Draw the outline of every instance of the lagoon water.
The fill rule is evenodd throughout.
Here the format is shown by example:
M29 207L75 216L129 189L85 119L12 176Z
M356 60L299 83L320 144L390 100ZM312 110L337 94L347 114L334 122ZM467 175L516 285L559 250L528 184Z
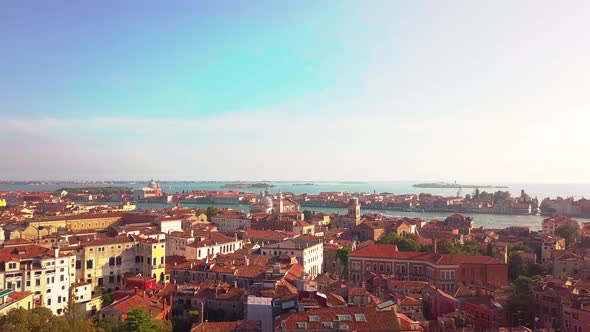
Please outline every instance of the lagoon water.
M424 192L448 196L453 196L457 194L457 189L439 188L416 188L412 186L415 182L314 182L309 186L306 181L298 182L272 182L264 181L274 186L268 190L274 193L280 190L286 192L315 194L328 191L361 192L388 192L399 194ZM504 190L510 191L513 196L519 195L522 188L531 196L536 196L540 199L547 197L573 197L577 199L584 197L590 197L590 184L577 185L573 184L543 184L529 183L525 184L507 183L492 183L496 185L506 185L508 189L480 189L489 191ZM475 227L494 228L502 228L514 225L527 226L534 230L540 230L542 217L529 215L525 216L517 215L471 214L475 221ZM98 184L38 185L14 185L0 184L0 191L10 191L21 190L30 191L57 190L64 187L111 186L127 186L133 188L139 188L145 186L145 182L113 183ZM226 191L230 189L222 187L226 182L172 182L163 181L159 183L166 193L172 193L195 190L213 190ZM363 209L362 213L373 212L379 212L387 215L401 217L419 217L427 220L434 219L442 219L446 218L446 213L419 213L384 210L371 210ZM160 203L140 203L137 208L150 209L161 209L172 205ZM308 208L320 212L345 214L347 209L339 208ZM242 210L248 210L248 205L218 205L216 206ZM241 188L239 189L231 189L245 192L260 192L262 188ZM207 204L182 204L191 207L207 207ZM463 189L462 194L472 193L473 189ZM590 221L578 218L582 222ZM476 183L484 185L488 183Z
M424 192L448 196L453 196L457 194L458 189L452 188L414 188L413 184L423 182L418 181L372 182L312 182L260 181L274 185L269 191L274 192L281 190L285 192L316 194L329 191L362 192L388 192L397 194L418 193ZM573 197L577 199L584 197L590 197L590 184L552 184L530 183L461 183L465 185L484 185L489 184L507 186L508 188L495 189L491 188L479 189L488 191L505 190L510 191L513 196L519 195L522 188L531 196L536 196L540 199L547 197ZM0 184L0 191L7 191L24 190L28 191L55 190L65 187L110 186L127 186L133 188L139 188L145 186L146 182L127 182L92 184L77 184L57 185L53 184L35 185L22 185ZM159 182L166 193L172 193L195 190L216 190L225 191L231 189L222 187L228 182L203 182L195 181L175 182L163 181ZM262 188L240 188L235 190L246 192L260 192ZM466 188L461 190L463 195L470 193L475 189ZM306 183L314 183L309 185Z

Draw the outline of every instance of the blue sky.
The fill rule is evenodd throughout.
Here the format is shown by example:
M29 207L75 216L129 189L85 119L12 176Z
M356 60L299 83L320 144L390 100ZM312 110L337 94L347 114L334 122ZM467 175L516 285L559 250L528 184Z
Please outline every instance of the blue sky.
M179 179L370 180L425 180L590 182L585 168L590 159L583 151L589 125L590 49L587 44L589 6L581 2L560 4L538 1L478 3L467 1L434 2L358 1L137 1L65 2L4 1L0 6L0 114L5 126L0 132L0 179Z

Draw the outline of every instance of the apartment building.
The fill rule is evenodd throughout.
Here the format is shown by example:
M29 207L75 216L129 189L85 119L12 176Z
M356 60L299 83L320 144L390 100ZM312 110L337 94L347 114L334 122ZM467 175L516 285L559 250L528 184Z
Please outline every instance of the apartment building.
M366 281L366 274L372 272L388 275L399 280L420 281L425 281L435 285L442 290L449 291L456 290L458 282L491 284L498 285L507 285L507 265L496 258L487 256L473 256L453 254L440 254L420 252L399 252L396 245L372 244L353 252L348 256L349 264L349 279L358 284Z
M267 245L261 248L261 255L270 255L280 257L283 255L288 255L291 257L296 257L298 262L303 266L306 273L313 277L323 273L323 243L322 241L311 236L304 236L287 240L277 243Z
M89 282L93 287L101 287L112 290L120 287L123 278L126 273L140 274L146 276L151 276L161 282L166 282L165 271L166 242L156 239L145 239L123 235L113 237L99 238L82 245L76 256L76 280Z
M75 256L60 253L58 248L53 249L37 245L28 245L26 246L6 247L0 250L0 288L9 289L15 292L31 292L36 304L51 309L54 314L62 314L68 301L70 285L74 277Z
M218 215L211 218L211 222L217 225L219 232L227 233L231 233L235 232L239 230L245 230L250 228L251 224L251 220L248 215L240 211L228 211Z

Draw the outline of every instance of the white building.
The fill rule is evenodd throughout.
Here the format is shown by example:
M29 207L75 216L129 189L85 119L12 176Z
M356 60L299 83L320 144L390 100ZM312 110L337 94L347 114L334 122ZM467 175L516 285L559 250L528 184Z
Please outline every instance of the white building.
M186 247L191 244L195 242L195 237L192 230L190 231L180 232L176 231L170 232L166 237L166 256L186 256Z
M171 232L175 231L179 232L182 231L182 223L183 217L167 217L165 218L160 218L155 221L155 222L159 228L160 232L167 234Z
M32 292L36 303L52 310L53 314L62 315L68 301L70 284L75 279L75 256L60 254L58 249L52 249L35 245L0 248L0 288L11 289L18 292L27 291Z
M267 255L280 256L285 253L297 258L298 262L304 267L305 272L314 277L322 273L323 273L323 244L321 240L307 238L296 238L273 244L267 245L261 248L261 255Z
M232 253L238 250L242 249L242 240L238 240L237 238L227 236L219 232L210 232L207 236L201 237L197 237L196 241L186 246L186 253L184 256L188 259L203 259L207 257L214 257L218 254Z
M224 213L211 218L211 222L217 225L219 232L227 233L231 233L240 230L244 230L249 229L251 225L251 221L246 214L240 212L236 213Z

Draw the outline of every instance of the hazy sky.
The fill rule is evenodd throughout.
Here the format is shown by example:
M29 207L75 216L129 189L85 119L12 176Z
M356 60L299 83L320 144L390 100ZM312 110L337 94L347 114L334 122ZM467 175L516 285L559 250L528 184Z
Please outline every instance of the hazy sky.
M0 2L0 179L131 179L258 180L415 180L589 182L590 96L590 3L583 1L267 1L14 1Z

